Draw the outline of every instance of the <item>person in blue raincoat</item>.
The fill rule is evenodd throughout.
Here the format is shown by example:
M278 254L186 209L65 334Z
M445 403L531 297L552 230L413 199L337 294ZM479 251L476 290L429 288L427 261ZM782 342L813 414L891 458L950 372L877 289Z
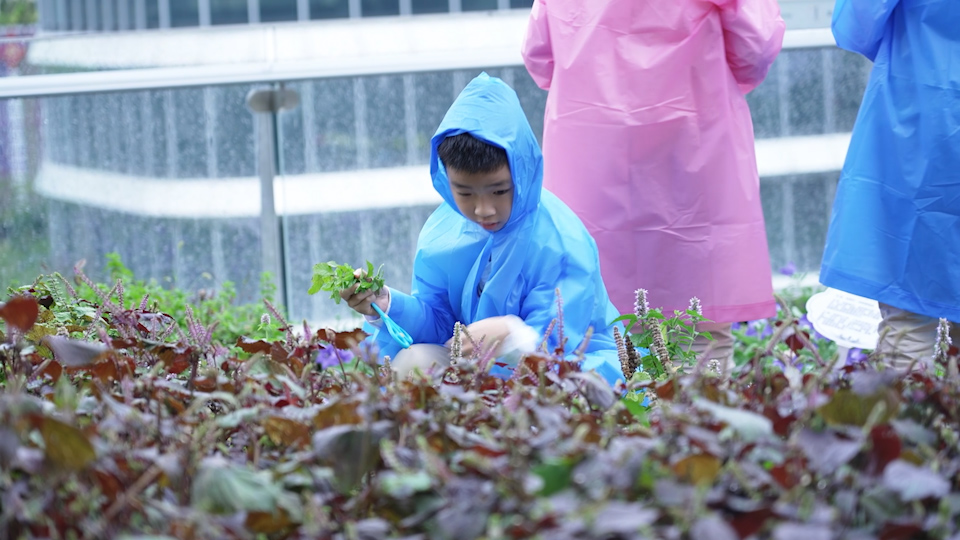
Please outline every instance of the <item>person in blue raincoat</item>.
M497 355L513 358L536 349L551 323L559 317L556 290L562 298L562 330L567 354L572 357L593 330L584 350L583 370L595 370L611 384L622 378L611 322L618 316L601 279L596 244L578 217L558 198L542 188L543 165L541 151L515 93L505 82L483 73L471 81L452 104L432 140L430 171L434 187L444 200L421 229L414 264L411 295L386 287L378 293L355 293L356 286L340 293L350 307L378 323L370 303L375 302L389 317L411 334L415 345L394 358L394 366L401 372L430 363L449 363L449 346L455 322L465 324L471 336L489 345L500 343ZM374 337L382 355L396 355L399 350L386 331L378 331ZM547 339L549 351L559 346L559 324ZM464 340L464 356L469 356L469 342Z
M831 28L839 46L866 56L875 63L855 125L836 196L820 274L822 284L879 301L882 317L877 349L896 365L905 366L933 355L939 317L960 323L960 0L837 0ZM956 343L960 333L955 323L952 332Z

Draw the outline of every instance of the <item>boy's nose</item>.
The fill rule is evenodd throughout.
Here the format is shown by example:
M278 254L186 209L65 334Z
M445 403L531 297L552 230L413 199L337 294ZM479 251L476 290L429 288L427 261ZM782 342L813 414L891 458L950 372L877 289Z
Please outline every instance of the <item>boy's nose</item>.
M481 218L492 217L496 212L494 205L489 201L484 198L480 198L477 204L475 211L477 217Z

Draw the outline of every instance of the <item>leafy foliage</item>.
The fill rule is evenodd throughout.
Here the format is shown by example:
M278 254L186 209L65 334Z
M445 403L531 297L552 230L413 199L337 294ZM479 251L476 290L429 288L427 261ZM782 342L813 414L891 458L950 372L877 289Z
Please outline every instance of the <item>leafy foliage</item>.
M776 333L728 379L694 364L611 390L599 377L544 351L526 356L506 379L490 375L490 358L461 359L442 371L397 380L388 366L379 366L361 341L363 334L304 329L275 340L239 337L233 349L208 338L213 333L194 323L184 335L163 331L174 323L150 306L119 311L69 296L76 312L29 291L10 298L0 309L6 330L0 350L0 366L8 379L0 392L0 535L9 538L69 537L282 538L778 538L954 538L960 531L959 440L960 384L918 372L903 376L873 360L832 370L833 357L805 373L792 362L775 365L785 332ZM332 349L353 356L322 369L317 359ZM53 307L79 328L70 330L49 323ZM31 334L38 323L56 326L50 335ZM652 400L648 408L631 399L639 390ZM789 310L783 310L780 328L795 326ZM110 317L86 317L87 307Z
M382 264L375 273L372 263L366 261L366 271L359 271L346 264L339 264L333 261L318 263L314 265L312 280L308 293L312 295L322 290L331 293L331 297L338 305L341 301L340 292L351 287L355 284L359 284L356 291L358 293L368 291L376 292L383 288L384 284L382 273Z
M272 304L276 286L268 273L261 276L260 294L267 304L237 304L235 284L228 281L221 284L218 290L200 290L195 294L176 288L165 288L155 281L137 279L118 254L109 253L106 266L113 285L96 284L82 272L82 266L75 269L76 277L72 283L58 273L40 276L29 286L9 289L10 294L32 294L49 307L36 333L52 334L60 327L75 337L92 337L90 322L111 317L123 317L125 313L142 312L158 313L156 320L177 321L177 328L170 328L171 332L190 332L191 321L211 330L210 340L221 343L233 343L238 335L260 336L266 339L277 339L283 336L286 324L279 312L271 316L270 311L278 311Z
M30 24L36 23L37 19L36 1L32 0L0 0L0 25L7 25Z

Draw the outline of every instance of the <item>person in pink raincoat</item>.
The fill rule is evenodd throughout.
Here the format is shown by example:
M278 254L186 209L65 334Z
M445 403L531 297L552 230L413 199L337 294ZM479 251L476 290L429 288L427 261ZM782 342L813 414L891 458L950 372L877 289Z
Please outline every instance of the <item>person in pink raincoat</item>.
M715 344L699 336L693 349L717 359L732 356L731 323L774 316L776 311L757 169L751 116L744 96L763 80L780 50L785 29L776 0L535 0L522 53L530 75L548 94L543 138L544 184L579 215L598 244L602 277L619 312L632 313L636 288L648 289L650 302L668 314L687 309L693 296L700 299L704 316L714 324L702 323L700 329L712 332Z

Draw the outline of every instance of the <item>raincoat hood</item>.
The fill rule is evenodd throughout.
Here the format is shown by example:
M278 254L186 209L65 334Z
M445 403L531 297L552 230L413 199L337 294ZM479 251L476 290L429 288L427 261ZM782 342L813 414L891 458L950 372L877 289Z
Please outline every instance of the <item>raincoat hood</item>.
M451 106L432 139L430 170L434 187L448 205L459 213L444 166L436 151L445 138L464 133L506 150L514 187L514 195L511 215L501 232L515 229L517 224L536 209L539 203L542 186L542 155L537 141L525 117L516 92L500 79L481 73L468 84ZM477 224L477 230L484 230Z

